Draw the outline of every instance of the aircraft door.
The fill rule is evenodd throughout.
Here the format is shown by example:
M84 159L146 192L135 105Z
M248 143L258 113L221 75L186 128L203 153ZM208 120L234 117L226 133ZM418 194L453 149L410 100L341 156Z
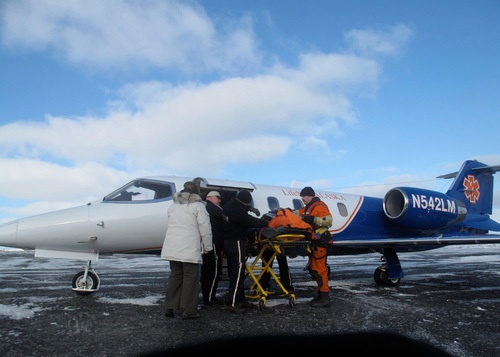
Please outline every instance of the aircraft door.
M174 184L159 181L143 180L137 180L105 197L102 202L92 206L89 211L91 230L100 254L109 253L146 253L161 250L167 226L167 211L173 196Z

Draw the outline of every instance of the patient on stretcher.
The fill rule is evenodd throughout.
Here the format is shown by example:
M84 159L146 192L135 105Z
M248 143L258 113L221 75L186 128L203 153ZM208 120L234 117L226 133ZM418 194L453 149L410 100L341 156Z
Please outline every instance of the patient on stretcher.
M260 240L265 239L284 243L288 242L305 241L310 241L314 233L311 226L303 221L289 209L280 209L266 214L264 218L270 218L269 227L263 228L260 233ZM264 266L265 262L269 262L269 268L273 267L273 261L268 261L275 256L278 262L279 268L279 278L284 290L285 294L294 292L291 274L290 274L285 250L293 248L280 246L281 254L276 254L275 251L269 249L263 252L262 256L263 260L262 265ZM260 284L264 291L269 291L271 282L271 274L266 271L260 276Z
M293 213L289 208L279 209L275 211L267 213L262 217L269 220L269 226L265 228L261 231L261 234L264 238L271 239L284 234L303 234L306 239L310 240L314 233L312 227L298 216Z

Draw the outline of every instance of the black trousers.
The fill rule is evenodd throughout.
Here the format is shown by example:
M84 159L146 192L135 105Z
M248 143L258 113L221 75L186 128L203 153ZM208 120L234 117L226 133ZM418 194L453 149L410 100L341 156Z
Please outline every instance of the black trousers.
M216 296L217 291L219 282L220 274L219 270L220 266L218 261L220 255L219 248L215 245L213 245L213 250L207 253L202 255L203 262L201 268L200 280L203 299L204 302L211 302Z
M241 303L245 302L244 285L246 274L246 269L245 265L246 261L246 241L224 239L224 251L226 255L228 267L229 281L228 293L226 296L225 303L230 306L235 306Z

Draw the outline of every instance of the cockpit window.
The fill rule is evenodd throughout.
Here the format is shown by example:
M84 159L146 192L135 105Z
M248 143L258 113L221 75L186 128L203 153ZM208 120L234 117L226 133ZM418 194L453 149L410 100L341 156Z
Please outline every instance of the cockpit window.
M129 202L161 200L164 199L172 198L173 192L173 184L156 182L150 181L138 180L130 183L104 197L104 201L109 202Z

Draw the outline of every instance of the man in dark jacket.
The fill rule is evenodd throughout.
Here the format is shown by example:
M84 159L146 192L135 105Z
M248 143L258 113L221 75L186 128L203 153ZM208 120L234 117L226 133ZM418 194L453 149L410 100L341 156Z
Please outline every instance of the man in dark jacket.
M206 305L219 305L224 303L216 297L216 294L220 277L219 265L219 259L222 258L221 254L223 246L223 222L225 218L222 207L220 206L221 196L218 191L210 191L206 197L206 208L210 216L211 226L212 230L213 250L202 256L203 260L203 263L201 267L201 275L200 280L203 299L203 303Z
M242 190L237 195L224 205L223 212L227 219L223 224L224 232L224 249L228 262L229 284L228 293L226 296L226 301L227 309L234 313L245 312L242 308L254 306L246 302L244 290L246 252L246 245L249 234L249 229L254 228L262 228L268 226L268 221L264 219L253 217L247 213L253 209L251 205L252 199L251 193L246 190Z

